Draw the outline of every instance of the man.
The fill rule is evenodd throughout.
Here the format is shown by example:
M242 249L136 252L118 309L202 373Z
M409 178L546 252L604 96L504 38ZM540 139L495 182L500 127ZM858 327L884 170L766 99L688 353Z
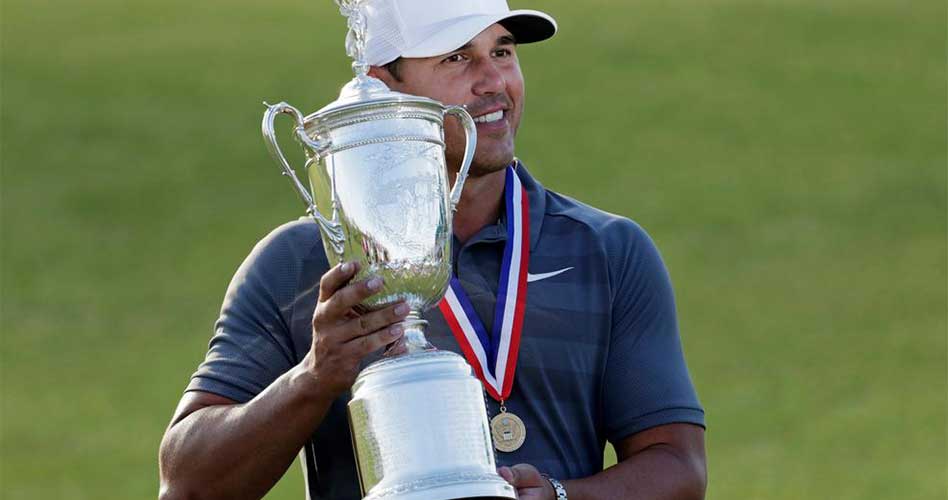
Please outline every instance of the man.
M524 499L703 499L705 484L703 416L683 361L670 282L658 252L645 232L629 220L605 213L544 189L514 156L514 139L524 108L524 87L515 44L544 40L555 34L556 26L551 17L535 11L509 11L505 1L372 0L368 14L367 60L372 66L371 74L398 91L465 105L478 124L476 155L453 223L456 282L451 285L476 312L466 319L491 326L510 227L523 227L529 281L516 361L506 393L489 387L488 416L506 413L521 417L526 433L522 445L496 453L500 471ZM360 368L384 346L398 340L407 308L401 303L361 316L351 308L380 289L379 278L350 282L359 266L348 262L329 269L315 224L301 220L280 227L257 245L232 280L206 360L194 375L166 433L160 452L162 498L259 498L281 477L301 448L309 498L359 498L359 491L345 411L349 390ZM427 312L429 340L439 348L460 352L466 337L449 318L460 311L443 308ZM464 136L456 123L446 123L446 159L453 175L458 171ZM525 221L515 220L506 196L514 182L523 186ZM604 441L614 444L620 462L602 471ZM499 335L487 327L484 335Z

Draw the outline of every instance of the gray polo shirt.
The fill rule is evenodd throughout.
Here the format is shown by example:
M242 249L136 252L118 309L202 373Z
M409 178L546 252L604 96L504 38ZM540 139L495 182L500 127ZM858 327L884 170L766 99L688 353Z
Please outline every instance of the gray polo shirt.
M524 445L514 453L497 453L498 465L529 463L551 476L563 479L586 477L602 470L604 445L657 425L684 422L704 426L704 417L683 358L670 279L656 247L645 231L631 220L604 212L543 188L520 163L516 170L528 194L530 213L530 279L516 375L507 408L523 419L528 432ZM329 268L315 222L301 219L281 226L259 242L235 274L227 292L206 357L186 389L210 392L246 403L303 358L311 345L311 320L317 298L319 278ZM309 498L332 499L361 498L346 416L347 393L336 401L302 452ZM455 270L478 315L489 330L492 322L502 255L506 234L504 219L483 229L462 246L455 241ZM460 353L460 349L438 308L426 312L429 340L438 348ZM487 397L489 417L498 413L498 403Z

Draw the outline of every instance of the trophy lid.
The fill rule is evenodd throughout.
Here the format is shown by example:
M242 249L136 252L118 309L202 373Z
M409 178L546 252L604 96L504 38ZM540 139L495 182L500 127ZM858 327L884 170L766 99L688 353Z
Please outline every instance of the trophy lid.
M373 108L392 104L430 106L440 109L444 106L440 102L424 97L407 94L391 90L384 82L367 74L367 67L356 61L353 65L356 76L341 89L338 99L317 111L314 115L319 118L325 118L338 112L349 111L368 106Z
M342 14L347 18L348 30L345 44L347 53L353 60L352 67L356 77L342 88L338 99L317 111L310 116L321 122L330 121L341 114L349 115L354 111L368 107L374 109L394 104L411 107L444 109L440 102L427 98L393 91L379 79L368 75L369 66L365 61L366 19L363 11L365 0L335 0Z

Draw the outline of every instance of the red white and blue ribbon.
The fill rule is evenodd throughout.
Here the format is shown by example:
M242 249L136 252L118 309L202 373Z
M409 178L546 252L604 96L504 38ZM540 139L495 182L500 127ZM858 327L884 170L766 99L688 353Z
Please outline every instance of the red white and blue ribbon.
M481 380L490 396L499 401L507 399L511 392L519 349L527 292L527 277L529 257L529 206L527 194L514 169L511 165L506 171L505 194L505 206L507 225L507 239L505 244L492 329L489 335L456 276L452 276L446 295L439 304L439 308L477 377Z

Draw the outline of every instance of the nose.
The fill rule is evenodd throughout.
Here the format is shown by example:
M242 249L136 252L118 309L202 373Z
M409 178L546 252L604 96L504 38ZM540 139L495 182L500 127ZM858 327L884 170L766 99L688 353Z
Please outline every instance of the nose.
M488 58L480 60L476 63L475 70L477 74L472 90L475 95L491 95L504 92L505 86L505 79L503 74L494 61Z

